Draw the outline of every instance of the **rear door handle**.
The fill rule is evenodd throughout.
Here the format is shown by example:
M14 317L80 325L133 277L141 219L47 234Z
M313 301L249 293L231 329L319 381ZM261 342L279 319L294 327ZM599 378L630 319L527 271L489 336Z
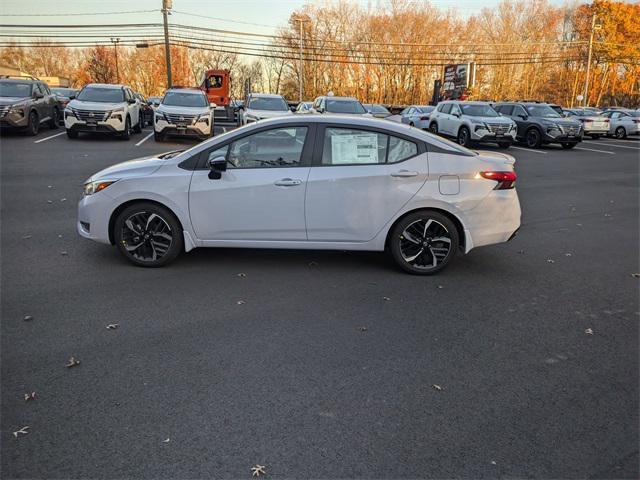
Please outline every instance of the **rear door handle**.
M393 177L413 177L418 176L418 172L415 171L401 170L396 172L391 173L392 178Z
M279 186L296 186L301 184L302 180L298 179L284 178L274 182L274 185Z

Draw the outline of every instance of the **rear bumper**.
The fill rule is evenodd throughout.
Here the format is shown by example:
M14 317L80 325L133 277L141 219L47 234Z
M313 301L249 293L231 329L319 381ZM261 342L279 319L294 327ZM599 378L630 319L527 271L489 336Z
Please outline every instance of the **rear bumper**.
M467 252L473 248L481 246L506 242L514 238L521 226L521 209L516 189L509 190L494 190L472 210L465 212L467 219L465 227L467 231L466 234L468 238L466 248Z

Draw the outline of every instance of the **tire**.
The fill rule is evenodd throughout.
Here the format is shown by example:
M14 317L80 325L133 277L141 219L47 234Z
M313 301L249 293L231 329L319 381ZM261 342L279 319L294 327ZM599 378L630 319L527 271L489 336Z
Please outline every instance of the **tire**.
M120 138L124 140L129 140L131 135L131 121L129 116L127 116L125 120L125 126L124 131L120 134Z
M511 144L511 142L498 142L498 147L501 149L506 149L510 148Z
M58 109L54 108L52 112L52 117L50 121L49 120L49 125L50 129L58 129L59 125L60 114Z
M410 121L409 126L414 127L415 126L413 122L411 122Z
M394 227L390 235L389 240L391 255L398 266L406 272L419 275L431 275L437 273L443 269L452 261L459 247L459 236L455 225L449 218L437 212L429 210L422 210L410 214L401 219ZM423 234L426 229L426 236Z
M163 142L164 140L164 136L160 133L154 131L154 140L157 142Z
M532 148L539 148L542 144L542 136L540 132L537 128L530 128L525 135L525 143L527 147Z
M68 139L77 139L79 135L79 133L80 132L68 129L66 131Z
M469 130L466 126L462 126L459 130L458 132L457 139L458 144L459 144L468 148L470 148L472 143L471 139L471 135Z
M621 127L616 128L615 133L615 138L620 139L625 139L627 136L626 130L624 127L620 126Z
M590 137L595 140L599 139L602 136L599 134L591 134Z
M574 148L577 144L578 143L572 142L562 142L561 145L563 149L570 149Z
M125 258L135 265L145 267L161 267L173 261L183 250L183 237L182 228L175 215L166 208L157 204L148 202L140 202L127 207L119 213L114 223L113 237L118 248Z
M139 114L139 118L138 122L135 126L133 130L136 133L141 133L144 126L144 120L141 114Z
M32 110L29 114L29 118L28 123L26 130L27 135L32 136L36 136L39 132L39 119L38 115L36 111Z
M434 134L438 134L438 128L437 123L433 122L434 123L431 123L429 127L429 131Z

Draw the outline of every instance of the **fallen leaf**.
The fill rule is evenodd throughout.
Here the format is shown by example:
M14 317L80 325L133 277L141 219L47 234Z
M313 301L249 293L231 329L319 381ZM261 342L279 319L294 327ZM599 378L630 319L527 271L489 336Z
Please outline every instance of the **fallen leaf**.
M567 257L571 257L573 255L570 253L565 253L566 258Z
M523 254L526 252L523 250L518 250L517 253L519 254Z
M23 321L29 321L33 320L33 316L29 315L25 315L23 319Z
M68 199L65 198L63 198L59 200L61 201L59 202L64 202Z
M14 437L16 437L17 438L19 434L21 434L25 435L29 433L27 430L31 427L28 426L25 426L18 430L13 432Z
M575 225L581 227L582 225L583 224L579 223Z
M604 217L611 217L611 214L606 213L605 212Z
M61 238L64 237L60 234L59 233L58 238Z
M252 476L256 476L257 477L261 475L266 475L266 471L265 468L267 467L260 465L256 464L256 466L251 468L252 474Z
M633 273L630 275L634 278L640 278L640 273Z
M497 465L497 462L492 460L490 463L493 465Z
M439 289L443 289L443 286L442 285L438 285L437 288Z
M35 400L36 394L36 392L30 392L26 393L25 392L24 397L25 401Z
M360 326L356 327L358 331L363 332L367 331L368 329L368 327L364 326Z
M48 185L47 188L51 189L52 187L52 185Z
M443 391L445 389L439 385L435 384L434 384L431 386L435 389L439 391Z
M51 200L47 200L48 205L49 204L52 204L54 202Z
M25 240L28 239L32 238L32 235L25 235L21 238Z
M308 263L309 268L310 267L313 267L318 266L318 263L314 261L312 261Z
M244 273L238 273L237 276L240 277L244 277L242 278L246 277L246 274Z
M384 301L389 301L392 299L389 297L384 296L382 297Z
M59 253L63 256L67 256L68 254L68 252L66 251L62 251Z
M585 334L589 335L593 335L594 333L593 329L589 328L588 327L585 331Z
M76 357L71 356L69 359L68 363L66 365L67 368L71 368L76 366L80 364L80 361L75 358Z
M242 305L246 303L244 300L239 300L238 302L237 300L237 305Z
M166 438L162 443L168 443L170 442L170 438Z
M109 324L105 327L110 330L117 329L119 326L119 324Z
M547 259L547 263L548 263L552 264L555 263L555 261L551 259Z

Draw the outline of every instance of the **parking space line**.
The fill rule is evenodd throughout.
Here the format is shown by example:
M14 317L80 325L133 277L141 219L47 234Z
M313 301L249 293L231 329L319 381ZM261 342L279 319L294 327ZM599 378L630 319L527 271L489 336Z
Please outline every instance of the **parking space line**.
M634 147L622 145L617 145L613 143L608 143L593 141L589 141L590 144L604 145L606 146L618 148L623 148L635 150L640 150L640 147Z
M582 147L574 147L574 150L582 150L594 152L610 154L615 154L615 152L601 150L593 149Z
M509 147L511 148L526 151L527 151L540 154L546 154L549 152L537 150L526 148L514 146Z
M40 143L53 138L63 135L67 132L65 131L62 132L48 137L46 137L33 142L36 143L34 144Z
M151 132L145 137L137 143L135 145L136 147L139 146L152 136L154 133L155 132Z

